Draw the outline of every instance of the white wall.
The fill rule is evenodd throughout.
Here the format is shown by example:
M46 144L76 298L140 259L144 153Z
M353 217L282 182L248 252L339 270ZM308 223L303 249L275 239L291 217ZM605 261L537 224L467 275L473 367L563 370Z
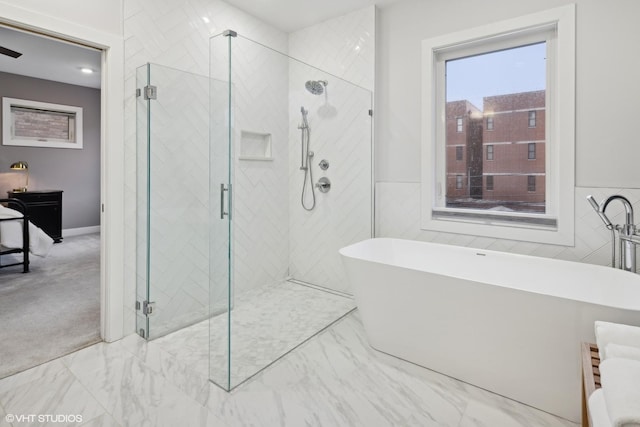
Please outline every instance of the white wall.
M3 0L3 2L9 4L36 12L45 15L72 22L104 32L120 35L122 34L122 0L94 0L90 1L82 0L58 0L54 1L46 0ZM0 15L2 15L2 7L0 4Z
M591 193L599 200L615 192L627 196L638 210L640 203L640 175L637 160L640 156L640 144L635 143L634 126L635 106L640 87L637 71L640 66L640 58L633 54L640 32L635 18L640 15L640 3L632 0L617 0L610 2L591 0L543 0L536 2L515 2L508 0L490 0L480 3L470 0L452 2L444 0L405 0L380 10L377 54L376 121L376 181L377 235L409 238L538 255L606 265L610 262L609 234L584 198ZM425 231L420 229L420 203L421 43L424 39L564 5L571 3L577 4L576 131L575 248ZM618 223L623 221L620 206L611 205L611 213Z
M387 182L418 182L420 178L420 93L421 61L420 42L424 39L571 3L577 4L576 149L576 182L577 186L608 187L638 187L640 180L636 160L640 155L640 144L634 143L635 108L640 87L637 71L640 66L640 59L635 53L640 34L637 18L640 14L640 2L632 0L617 0L606 2L594 0L542 0L534 2L516 2L509 0L490 0L483 2L464 0L453 2L445 0L405 0L380 10L376 92L378 109L376 121L377 147L377 180Z

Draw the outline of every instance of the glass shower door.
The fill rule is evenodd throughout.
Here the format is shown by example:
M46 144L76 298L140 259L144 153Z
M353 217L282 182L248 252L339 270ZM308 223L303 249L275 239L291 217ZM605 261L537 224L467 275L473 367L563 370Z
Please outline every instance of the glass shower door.
M210 85L207 77L154 64L147 64L137 69L137 189L138 193L137 220L137 330L144 338L153 339L193 325L194 335L188 339L195 352L201 352L202 368L206 373L208 366L208 321L212 308L210 291L218 288L210 284L210 267L214 265L217 273L224 276L221 270L228 271L228 251L213 250L208 237L215 234L219 246L228 245L228 227L220 226L220 222L228 222L228 217L217 221L213 230L213 212L220 211L218 187L212 188L213 177L228 176L228 161L212 163L209 149Z

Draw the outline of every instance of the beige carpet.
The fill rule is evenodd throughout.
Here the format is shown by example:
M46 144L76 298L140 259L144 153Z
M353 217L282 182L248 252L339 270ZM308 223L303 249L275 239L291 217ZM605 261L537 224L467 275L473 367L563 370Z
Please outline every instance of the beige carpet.
M62 243L55 244L47 258L31 256L30 272L23 275L21 266L0 268L0 379L64 355L94 343L100 341L100 305L99 274L100 238L99 233L65 238ZM2 264L10 264L9 256L3 256Z

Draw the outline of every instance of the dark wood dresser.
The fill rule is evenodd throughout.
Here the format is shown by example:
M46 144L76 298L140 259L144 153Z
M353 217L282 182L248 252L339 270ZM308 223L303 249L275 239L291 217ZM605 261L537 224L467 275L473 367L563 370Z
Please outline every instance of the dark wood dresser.
M30 221L44 231L58 243L62 241L62 190L44 190L40 191L32 191L20 192L8 191L7 193L9 198L15 198L21 200L26 204ZM13 208L9 202L8 208Z

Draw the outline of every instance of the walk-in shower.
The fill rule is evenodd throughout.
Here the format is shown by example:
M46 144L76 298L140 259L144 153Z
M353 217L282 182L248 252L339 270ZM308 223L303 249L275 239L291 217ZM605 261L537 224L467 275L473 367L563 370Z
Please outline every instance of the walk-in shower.
M354 308L337 249L372 236L372 189L371 92L330 74L295 59L230 31L210 39L210 75L202 76L153 64L140 67L137 74L138 153L137 292L137 330L145 339L154 339L163 350L226 390L234 388ZM327 81L331 84L332 117L322 113L327 104ZM304 171L306 206L301 206L300 179Z

